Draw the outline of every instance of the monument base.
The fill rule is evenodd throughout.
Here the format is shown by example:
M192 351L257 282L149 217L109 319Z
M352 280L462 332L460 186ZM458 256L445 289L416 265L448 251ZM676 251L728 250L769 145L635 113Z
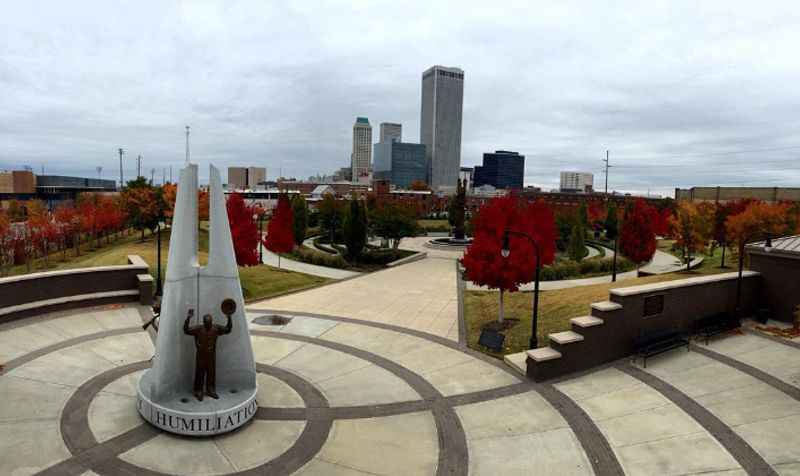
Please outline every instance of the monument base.
M154 426L171 433L192 436L211 436L229 432L238 428L254 417L258 407L256 399L257 388L240 389L220 387L216 388L220 399L214 399L207 396L199 402L190 391L176 395L169 399L154 403L150 397L150 383L151 373L148 369L140 379L137 388L137 409L144 419Z

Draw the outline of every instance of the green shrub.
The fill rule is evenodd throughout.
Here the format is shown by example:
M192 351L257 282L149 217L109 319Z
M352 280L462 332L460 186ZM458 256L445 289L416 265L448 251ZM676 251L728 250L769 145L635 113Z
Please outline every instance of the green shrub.
M575 279L609 274L612 272L613 262L611 258L591 258L580 262L570 261L564 261L551 265L542 268L540 279L543 281L551 281L567 279ZM626 258L619 256L617 260L617 273L627 272L636 268L635 264Z
M339 269L345 269L349 268L349 265L345 259L341 256L318 251L304 247L298 247L288 256L302 262Z

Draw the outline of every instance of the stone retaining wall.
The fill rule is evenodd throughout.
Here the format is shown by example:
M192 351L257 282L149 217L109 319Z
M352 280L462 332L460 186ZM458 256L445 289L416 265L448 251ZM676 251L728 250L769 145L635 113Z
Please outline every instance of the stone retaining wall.
M147 263L139 256L129 255L127 265L95 267L43 272L0 278L0 323L42 313L65 309L113 302L138 301L144 304L151 304L153 286Z

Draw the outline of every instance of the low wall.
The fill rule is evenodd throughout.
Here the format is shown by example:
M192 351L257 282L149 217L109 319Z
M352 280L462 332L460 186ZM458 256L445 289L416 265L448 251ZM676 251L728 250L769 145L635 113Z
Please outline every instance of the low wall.
M591 316L602 319L602 323L582 324L573 320L572 331L580 335L583 339L561 344L550 338L550 347L560 353L560 357L537 362L529 355L527 359L527 374L535 380L540 381L591 368L598 365L632 355L634 351L634 340L646 333L661 330L689 331L696 320L718 313L735 311L738 273L733 272L615 289L610 290L609 301L591 304ZM762 283L760 274L753 271L744 271L742 286L742 303L744 316L752 315L757 307Z
M129 255L127 265L96 267L43 272L0 278L0 323L42 313L71 308L115 302L136 301L147 305L152 301L152 278L149 274L147 263L139 256Z
M750 269L758 271L763 277L764 285L761 290L760 299L764 306L769 307L772 311L771 318L788 323L792 323L794 319L794 312L800 304L800 256L783 254L779 252L772 254L752 250L748 252Z

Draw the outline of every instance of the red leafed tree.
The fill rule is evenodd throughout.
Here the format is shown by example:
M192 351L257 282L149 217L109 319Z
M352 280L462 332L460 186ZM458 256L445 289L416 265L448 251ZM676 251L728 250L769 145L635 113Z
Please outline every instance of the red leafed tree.
M257 226L254 218L255 207L246 205L241 194L235 193L229 196L226 205L237 264L241 266L252 266L258 264L257 246L259 241Z
M293 250L295 243L294 239L293 214L288 198L285 194L280 194L277 205L269 222L267 232L267 236L264 240L264 246L271 251L278 254L280 268L280 253L287 253Z
M656 249L656 237L654 221L654 216L658 213L653 207L649 205L642 199L637 199L632 206L626 209L623 221L620 238L620 244L622 253L632 261L639 265L652 259Z
M552 210L541 201L529 205L512 195L493 199L479 210L473 220L474 226L474 240L466 251L462 261L466 271L466 277L476 284L500 290L500 298L499 323L504 320L503 297L505 291L514 292L519 289L519 285L532 281L535 277L536 257L534 246L527 238L514 234L509 235L509 253L507 257L502 257L503 237L505 230L524 233L534 238L539 245L542 264L552 263L555 257L556 227Z

